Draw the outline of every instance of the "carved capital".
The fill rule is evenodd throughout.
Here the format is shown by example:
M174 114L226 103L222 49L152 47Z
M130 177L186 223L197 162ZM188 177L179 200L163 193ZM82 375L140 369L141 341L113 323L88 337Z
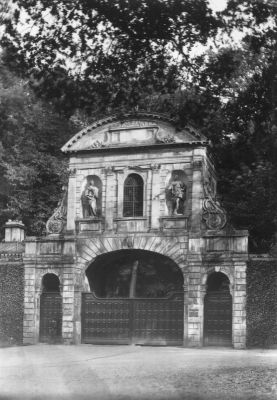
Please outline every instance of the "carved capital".
M76 175L77 169L75 168L70 168L69 171L69 177L75 177Z
M153 172L158 172L160 170L161 166L160 164L154 163L156 164L152 164L151 163L150 168Z
M112 166L108 166L104 168L103 168L101 172L104 174L109 175L113 175L115 171L114 172L114 167Z
M203 166L203 161L201 160L193 160L192 165L194 170L201 170Z

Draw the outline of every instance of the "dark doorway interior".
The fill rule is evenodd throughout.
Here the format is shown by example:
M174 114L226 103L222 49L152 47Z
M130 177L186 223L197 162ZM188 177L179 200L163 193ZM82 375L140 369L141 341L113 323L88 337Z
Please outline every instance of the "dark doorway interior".
M204 301L204 345L211 346L209 345L218 346L232 346L232 298L229 287L230 282L227 276L220 272L214 272L208 277L207 284L207 290Z
M123 250L109 253L96 258L94 263L90 266L86 272L91 290L97 297L106 298L116 297L125 298L131 297L148 298L156 298L165 297L171 291L183 291L183 276L178 266L172 260L165 256L148 251L136 250Z
M42 293L40 299L40 342L53 343L60 343L62 336L62 297L60 293L60 282L58 277L54 274L45 274L42 280Z

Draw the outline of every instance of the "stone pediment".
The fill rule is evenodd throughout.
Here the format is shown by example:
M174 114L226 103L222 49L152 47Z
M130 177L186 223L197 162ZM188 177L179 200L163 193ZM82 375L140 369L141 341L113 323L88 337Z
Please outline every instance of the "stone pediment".
M203 144L207 143L207 139L194 128L190 126L188 126L178 131L174 125L174 121L164 116L156 114L140 113L142 114L127 114L120 119L114 116L103 120L98 121L79 132L63 146L62 151L66 153L71 152L88 151L109 148L117 148L161 145L184 144Z

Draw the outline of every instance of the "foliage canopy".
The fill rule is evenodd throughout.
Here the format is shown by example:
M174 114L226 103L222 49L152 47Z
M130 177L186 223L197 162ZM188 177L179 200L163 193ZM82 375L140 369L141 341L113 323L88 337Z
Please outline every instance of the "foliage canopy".
M277 129L276 112L277 108L276 47L276 8L274 1L258 0L229 0L226 9L218 14L210 10L208 0L86 0L78 2L70 0L54 1L40 0L19 0L15 3L13 19L6 18L6 31L0 43L5 50L4 61L9 70L24 78L33 94L34 103L47 101L55 112L83 123L110 113L133 109L167 112L182 125L189 121L199 126L211 141L220 176L220 187L224 203L236 225L250 228L252 251L265 251L270 248L276 228L277 192L276 174L277 170ZM56 149L48 148L42 153L57 161ZM56 145L67 135L59 134L52 143ZM45 129L39 143L49 142ZM52 124L53 132L63 131L54 127L57 121L54 117ZM21 182L32 178L26 175ZM6 143L6 149L13 149Z

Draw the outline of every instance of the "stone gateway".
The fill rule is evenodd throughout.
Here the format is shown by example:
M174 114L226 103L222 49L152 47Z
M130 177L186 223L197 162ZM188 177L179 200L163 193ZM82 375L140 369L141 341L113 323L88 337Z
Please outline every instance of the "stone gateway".
M237 231L228 224L225 212L216 197L216 177L206 138L190 125L179 131L173 121L163 115L136 113L119 118L113 117L98 121L75 135L61 150L68 155L70 175L65 195L47 223L47 236L38 238L30 237L25 239L25 251L23 259L25 276L24 323L24 343L50 342L73 343L122 343L196 346L211 345L231 345L236 348L244 348L246 339L245 290L248 231Z

